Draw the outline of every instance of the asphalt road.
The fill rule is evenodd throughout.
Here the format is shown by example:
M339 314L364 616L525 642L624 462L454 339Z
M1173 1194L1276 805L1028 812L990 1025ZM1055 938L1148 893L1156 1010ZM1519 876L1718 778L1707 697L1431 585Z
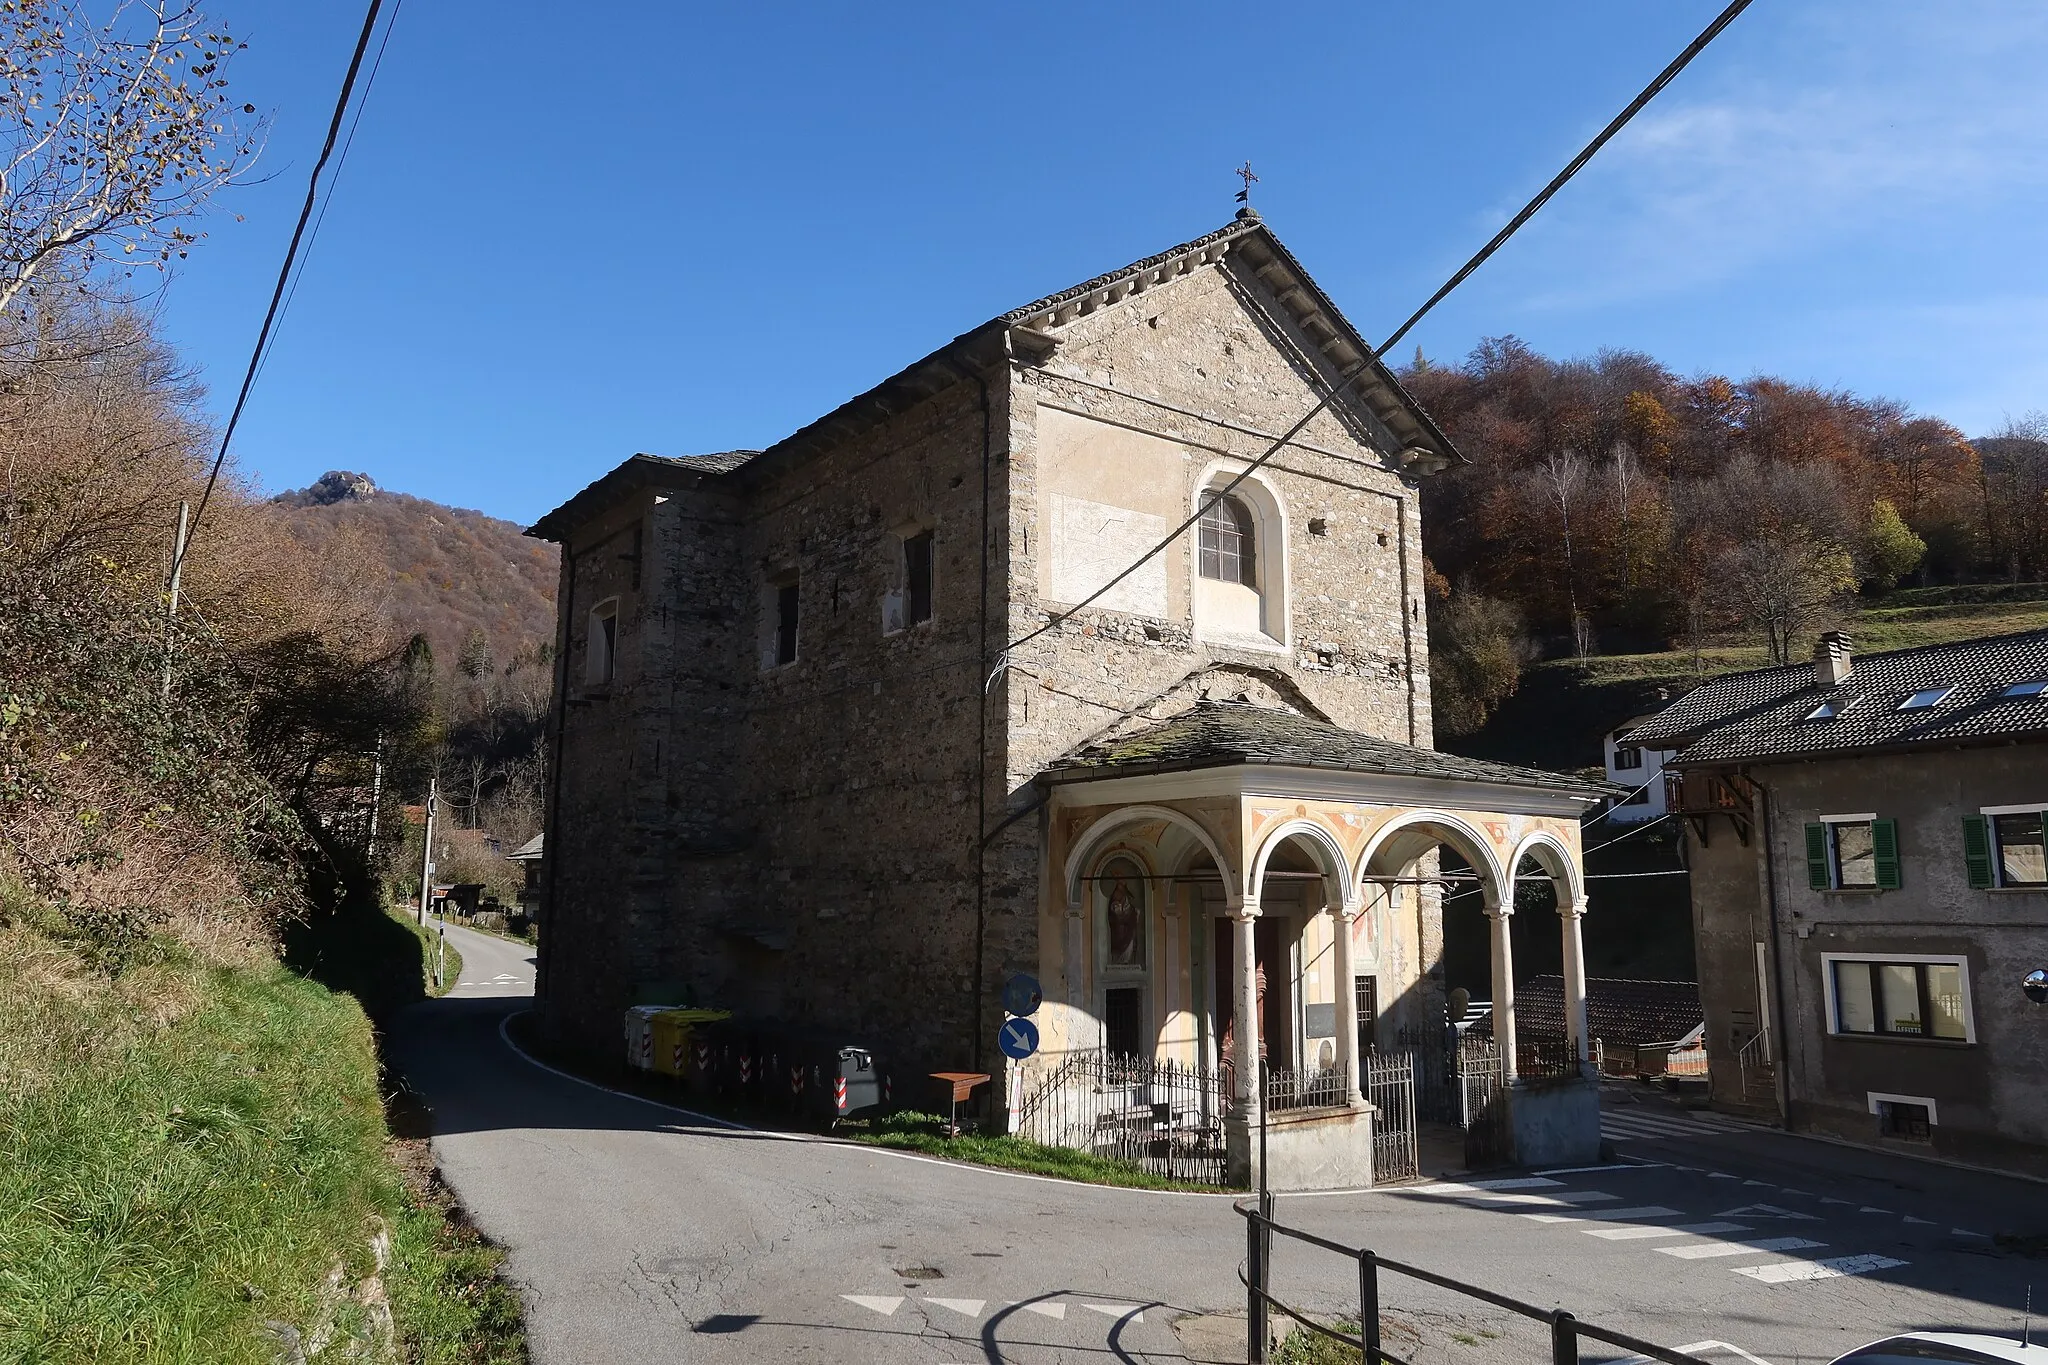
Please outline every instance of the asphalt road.
M752 1133L590 1086L528 1061L501 1036L501 1021L530 1002L533 957L522 945L450 928L464 958L462 985L407 1015L395 1038L400 1065L435 1109L435 1148L445 1174L483 1230L509 1248L508 1271L523 1288L538 1362L890 1361L916 1365L1183 1360L1171 1320L1184 1313L1240 1309L1244 1229L1228 1198L1081 1187L831 1142ZM1647 1091L1615 1091L1608 1122L1622 1161L1592 1169L1495 1175L1350 1196L1282 1196L1282 1221L1607 1326L1726 1362L1823 1360L1888 1331L1934 1326L2017 1333L2029 1283L2048 1289L2048 1259L2031 1259L1995 1239L2048 1234L2048 1188L1686 1116ZM1381 1287L1391 1349L1418 1362L1545 1359L1547 1328L1389 1274ZM1353 1263L1282 1242L1274 1292L1315 1312L1357 1311ZM1628 1353L1587 1342L1584 1359L1617 1359Z

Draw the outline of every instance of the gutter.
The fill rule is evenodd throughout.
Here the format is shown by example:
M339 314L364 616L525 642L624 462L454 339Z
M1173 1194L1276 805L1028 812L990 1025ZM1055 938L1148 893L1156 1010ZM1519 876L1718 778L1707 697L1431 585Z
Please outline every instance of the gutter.
M1769 938L1768 958L1771 980L1771 1050L1773 1057L1776 1099L1782 1126L1790 1130L1789 1097L1790 1074L1782 947L1772 843L1769 788L1763 782L1755 782L1754 812L1762 856L1761 863Z

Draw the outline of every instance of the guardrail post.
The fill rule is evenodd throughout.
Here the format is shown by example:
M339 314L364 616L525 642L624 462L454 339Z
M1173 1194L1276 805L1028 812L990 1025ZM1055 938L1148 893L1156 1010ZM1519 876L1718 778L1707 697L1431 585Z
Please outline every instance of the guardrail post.
M1268 1288L1265 1252L1266 1238L1260 1214L1255 1213L1247 1219L1248 1240L1247 1249L1247 1359L1250 1365L1266 1365L1268 1358L1268 1310L1264 1295Z
M1382 1357L1381 1348L1377 1258L1373 1251L1360 1251L1359 1261L1360 1332L1366 1347L1365 1365L1378 1365Z
M1552 1345L1553 1365L1578 1365L1578 1336L1576 1318L1570 1312L1559 1309L1552 1316Z

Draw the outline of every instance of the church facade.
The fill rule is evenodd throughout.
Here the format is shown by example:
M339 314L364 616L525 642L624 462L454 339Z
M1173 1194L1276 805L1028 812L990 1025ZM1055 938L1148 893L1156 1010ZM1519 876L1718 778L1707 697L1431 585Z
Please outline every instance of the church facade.
M1247 212L1221 230L988 321L767 450L628 460L532 528L563 547L539 1012L561 1040L608 1052L626 1004L660 996L849 1032L918 1067L997 1072L999 1105L1077 1051L1227 1065L1254 1041L1270 1065L1342 1077L1332 1125L1369 1123L1358 1085L1361 1039L1443 1024L1441 849L1492 917L1496 1016L1513 1032L1507 924L1518 876L1552 883L1584 1049L1578 820L1600 793L1552 774L1458 759L1431 749L1418 481L1462 458L1270 230ZM1002 983L1021 972L1043 982L1040 1053L1013 1065L995 1051ZM1262 1098L1238 1066L1232 1121L1240 1135ZM1530 1160L1598 1145L1582 1123Z

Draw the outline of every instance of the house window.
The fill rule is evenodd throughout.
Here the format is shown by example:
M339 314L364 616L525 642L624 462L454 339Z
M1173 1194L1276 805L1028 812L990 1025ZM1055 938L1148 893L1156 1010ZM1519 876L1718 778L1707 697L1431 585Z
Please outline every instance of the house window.
M1897 709L1902 711L1933 708L1952 691L1952 687L1945 686L1916 692L1902 700Z
M1831 1005L1832 1032L1838 1034L1971 1041L1964 963L1960 958L1903 961L1861 957L1825 957L1824 962Z
M593 687L607 687L615 680L617 645L617 604L616 600L600 604L591 610L588 625L586 649L586 683Z
M1198 525L1198 571L1203 578L1257 588L1256 541L1251 514L1238 499L1227 495L1213 499L1203 512Z
M2048 680L2029 680L2015 683L2004 690L2000 697L2006 699L2037 698L2048 692Z
M1865 815L1827 817L1805 827L1809 880L1811 889L1898 889L1902 884L1896 821Z
M1805 715L1804 719L1810 721L1826 721L1836 719L1853 705L1854 699L1838 699L1829 700L1821 703Z
M794 663L798 654L801 592L799 578L793 574L771 581L764 595L765 635L763 654L763 666L772 668Z
M1630 771L1639 770L1643 766L1642 751L1638 746L1620 746L1615 749L1614 765L1615 771Z
M1931 1141L1931 1115L1929 1105L1895 1100L1876 1101L1880 1137L1925 1143Z
M930 620L933 613L934 565L934 539L932 530L925 530L903 539L906 625L914 625Z
M1965 858L1969 885L1975 888L2009 887L2024 888L2048 886L2048 836L2043 835L2048 819L2041 810L2028 808L2003 808L1964 817Z
M1630 806L1648 804L1650 800L1649 789L1646 785L1630 792L1622 801L1622 805Z

